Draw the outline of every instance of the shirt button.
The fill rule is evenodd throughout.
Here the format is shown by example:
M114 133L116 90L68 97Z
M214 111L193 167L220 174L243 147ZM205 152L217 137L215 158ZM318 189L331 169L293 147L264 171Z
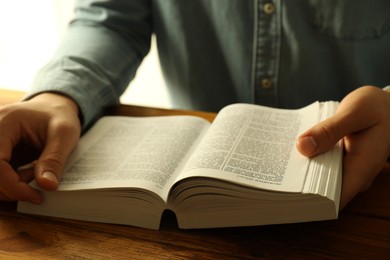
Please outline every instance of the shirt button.
M265 78L261 80L261 87L264 89L269 89L271 88L273 84L272 80L268 78Z
M269 3L264 4L263 8L263 12L268 15L270 15L274 13L275 11L275 5L273 3L269 2Z

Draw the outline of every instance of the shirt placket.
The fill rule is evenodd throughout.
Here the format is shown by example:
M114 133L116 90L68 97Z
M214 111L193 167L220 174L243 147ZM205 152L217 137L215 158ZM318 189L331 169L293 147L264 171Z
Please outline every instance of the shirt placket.
M278 76L281 39L281 0L256 0L255 3L254 39L253 68L252 81L254 93L254 102L260 104L270 106L277 106L278 88Z

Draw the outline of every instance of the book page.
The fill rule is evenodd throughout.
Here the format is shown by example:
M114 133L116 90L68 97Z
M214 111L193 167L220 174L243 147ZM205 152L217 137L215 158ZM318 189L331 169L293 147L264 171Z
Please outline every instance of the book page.
M192 147L208 128L210 123L202 118L186 116L144 117L145 118L111 116L100 119L81 139L77 147L70 157L61 180L60 190L92 189L101 188L136 187L150 190L161 196L164 188L171 185L177 174L177 169L181 167L183 162L191 151Z
M200 144L197 150L186 165L183 172L179 177L183 179L189 177L214 177L258 188L294 192L302 191L308 165L309 159L301 155L295 148L295 141L298 135L318 121L319 102L318 102L304 108L295 110L286 110L246 104L237 104L226 107L219 113L209 131Z

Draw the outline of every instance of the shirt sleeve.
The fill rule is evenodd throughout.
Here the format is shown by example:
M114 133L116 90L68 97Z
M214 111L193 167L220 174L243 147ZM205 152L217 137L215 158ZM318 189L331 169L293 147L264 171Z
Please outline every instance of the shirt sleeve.
M77 1L75 7L75 17L71 22L67 32L59 47L50 62L38 72L30 90L26 95L26 99L43 92L51 92L60 93L74 99L79 106L82 119L82 124L84 129L96 119L101 114L105 107L119 103L119 98L135 75L136 70L144 57L150 49L150 42L152 30L149 1L141 0L109 0L103 1Z

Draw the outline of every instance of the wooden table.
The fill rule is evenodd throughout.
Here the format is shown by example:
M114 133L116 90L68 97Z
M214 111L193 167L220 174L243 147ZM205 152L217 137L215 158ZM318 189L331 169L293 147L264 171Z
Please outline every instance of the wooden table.
M18 214L15 202L0 202L0 259L158 259L276 259L284 258L305 259L390 259L390 166L385 166L382 172L369 190L359 195L341 212L339 220L307 223L238 228L191 230L181 230L176 227L174 217L168 213L163 219L161 229L156 231L133 227L107 224L103 224ZM110 114L141 115L196 114L212 120L215 114L207 113L147 108L123 105L109 110ZM0 91L0 99L3 104L18 100L20 93Z

